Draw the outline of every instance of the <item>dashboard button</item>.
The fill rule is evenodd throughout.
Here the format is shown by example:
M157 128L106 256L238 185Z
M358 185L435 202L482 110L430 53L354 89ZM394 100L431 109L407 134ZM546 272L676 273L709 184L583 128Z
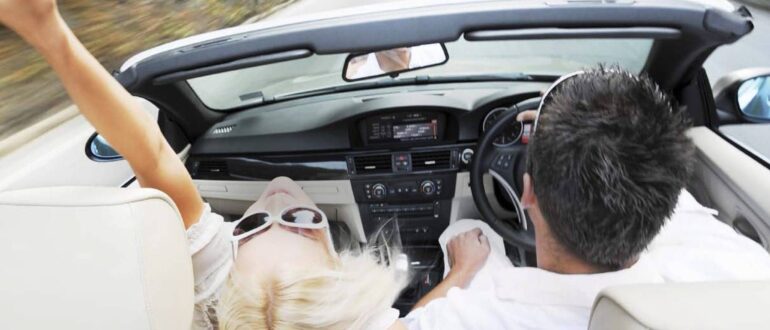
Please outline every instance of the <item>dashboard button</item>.
M427 195L431 195L435 193L436 191L436 185L432 181L428 180L422 182L420 186L420 190L423 194Z
M372 188L372 195L374 198L381 199L386 197L387 195L387 189L385 185L380 183L376 184L374 184Z
M474 151L471 149L467 149L463 150L460 156L460 160L465 164L469 164L471 161L474 154Z

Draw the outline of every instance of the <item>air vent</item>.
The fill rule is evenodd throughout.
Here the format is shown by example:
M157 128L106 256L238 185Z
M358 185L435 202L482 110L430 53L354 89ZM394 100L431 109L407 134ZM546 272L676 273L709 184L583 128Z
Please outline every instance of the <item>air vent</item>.
M412 153L412 171L418 171L446 169L451 169L451 150L443 150L441 151L436 151L416 152Z
M202 177L214 177L227 176L229 175L227 162L224 160L208 160L204 161L200 161L197 166L196 175Z
M213 135L217 135L226 134L232 132L235 127L235 125L225 125L227 126L223 126L215 128L212 133Z
M358 156L354 157L354 162L356 174L388 173L392 171L392 156L389 154L384 154L380 155L374 155Z

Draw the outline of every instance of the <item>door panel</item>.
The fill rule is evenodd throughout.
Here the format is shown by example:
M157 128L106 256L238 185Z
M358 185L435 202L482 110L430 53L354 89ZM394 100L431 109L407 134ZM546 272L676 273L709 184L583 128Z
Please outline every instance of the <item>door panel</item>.
M770 140L770 124L762 123L746 123L742 124L720 125L719 131L745 149L770 164Z
M0 158L0 191L15 190L29 188L59 186L100 186L119 187L130 180L134 175L126 160L106 162L97 162L90 159L85 152L87 142L96 129L82 116L78 114L71 118L35 137L8 154ZM154 118L158 118L158 108L151 103L141 98L137 98L145 110Z
M691 129L688 133L697 147L695 175L688 188L695 197L703 204L719 211L718 219L732 226L745 228L747 224L756 229L764 249L770 250L770 170L757 162L706 127L697 127Z

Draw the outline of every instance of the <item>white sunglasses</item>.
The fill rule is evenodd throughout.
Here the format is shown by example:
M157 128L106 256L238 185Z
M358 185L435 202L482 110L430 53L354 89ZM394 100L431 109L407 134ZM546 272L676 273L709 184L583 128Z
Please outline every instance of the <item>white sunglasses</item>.
M260 211L247 215L233 223L232 243L233 255L234 260L237 255L237 251L241 241L251 237L268 228L274 223L277 223L289 227L303 229L326 229L327 244L331 255L337 256L331 237L328 220L325 214L320 210L316 208L304 206L290 206L281 211L279 217L274 217L267 211Z

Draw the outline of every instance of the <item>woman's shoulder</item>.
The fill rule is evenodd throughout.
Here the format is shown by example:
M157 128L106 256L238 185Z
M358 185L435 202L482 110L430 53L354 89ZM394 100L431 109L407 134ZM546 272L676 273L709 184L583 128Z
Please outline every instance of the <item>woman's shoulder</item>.
M204 209L198 222L188 228L186 232L187 234L191 254L195 254L203 248L218 236L227 236L229 224L224 222L224 217L212 211L212 210L209 204L205 204Z

